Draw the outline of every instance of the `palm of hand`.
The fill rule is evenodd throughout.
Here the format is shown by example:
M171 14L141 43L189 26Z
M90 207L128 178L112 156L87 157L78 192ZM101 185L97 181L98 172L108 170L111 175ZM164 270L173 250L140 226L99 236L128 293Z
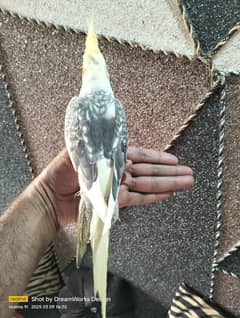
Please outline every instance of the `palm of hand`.
M128 153L128 160L120 188L119 199L119 204L120 208L125 206L145 204L163 200L169 198L174 191L179 189L191 187L193 183L192 170L188 167L178 165L178 161L175 156L162 152L130 147ZM48 194L53 208L57 216L60 225L69 223L76 222L78 213L79 198L76 194L79 190L79 185L77 175L73 168L66 149L64 149L47 167L40 176L40 180L44 187L48 189Z

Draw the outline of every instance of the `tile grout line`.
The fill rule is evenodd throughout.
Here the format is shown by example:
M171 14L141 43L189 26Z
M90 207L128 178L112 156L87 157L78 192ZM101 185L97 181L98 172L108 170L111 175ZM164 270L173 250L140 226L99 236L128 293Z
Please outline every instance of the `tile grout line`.
M227 45L230 40L234 34L238 32L240 33L240 23L237 23L229 32L226 37L219 42L212 51L212 52L209 53L208 58L212 60L213 60L213 58L217 56L218 52L220 52L221 48L226 45ZM233 71L234 70L227 72L227 71L223 73L227 76L236 75L240 75L240 70L238 71Z
M240 31L240 23L238 23L233 27L232 28L228 33L221 41L217 43L215 47L213 48L212 52L209 53L208 57L211 58L218 53L219 50L228 43L229 39L231 39L231 38L236 32Z
M202 58L201 53L200 43L194 31L194 29L191 23L190 23L186 8L185 7L181 0L176 0L176 2L182 14L183 21L189 33L192 40L193 40L194 44L195 55L199 58Z
M239 250L240 248L240 242L239 242L235 244L225 253L224 254L221 258L218 259L216 263L218 263L215 265L218 265L223 261L233 254L235 252Z
M168 151L174 144L177 139L181 136L183 132L191 123L197 116L206 103L217 90L219 88L220 80L221 79L217 79L217 80L213 82L212 86L210 89L200 102L200 103L196 105L194 110L191 115L187 117L183 124L179 129L175 136L172 139L169 144L165 146L164 151ZM213 67L211 70L211 80L213 80Z
M217 171L218 169L217 178L217 192L216 197L217 203L216 201L217 215L217 223L215 229L215 245L213 255L212 267L211 278L210 286L209 297L212 301L215 282L216 262L217 261L218 249L220 242L220 233L221 227L222 209L223 199L222 195L223 185L223 180L224 158L224 139L225 117L225 98L226 94L225 89L226 80L224 74L220 73L221 94L220 99L220 112L219 135L219 145L218 158L218 162Z
M31 177L33 180L35 176L34 171L32 165L32 163L30 159L29 152L26 145L24 136L22 130L20 126L18 117L17 116L17 111L14 105L11 95L9 91L9 86L7 80L6 74L4 72L3 66L4 65L0 64L0 76L3 82L4 88L7 96L8 102L8 106L12 114L14 121L18 137L27 163L29 171L31 175Z
M176 0L179 7L182 13L182 16L184 23L186 26L194 43L195 49L195 53L197 58L205 60L212 60L215 55L219 52L221 48L227 44L231 38L235 33L240 32L240 22L239 22L232 27L224 38L220 40L212 50L212 51L206 54L203 54L201 50L201 46L196 34L195 35L194 29L191 22L190 23L188 15L184 4L183 4L181 0ZM240 75L240 71L231 71L229 72L224 72L225 75Z

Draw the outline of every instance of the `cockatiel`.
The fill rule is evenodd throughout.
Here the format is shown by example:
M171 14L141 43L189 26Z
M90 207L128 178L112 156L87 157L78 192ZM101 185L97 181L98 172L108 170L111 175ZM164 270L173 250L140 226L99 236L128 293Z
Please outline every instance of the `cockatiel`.
M76 263L79 268L81 259L85 252L88 241L90 240L92 250L93 262L94 294L101 299L102 318L106 317L107 270L109 238L112 222L118 219L118 196L122 175L125 169L127 148L127 126L124 110L119 100L114 97L106 64L98 45L97 37L94 31L92 22L89 21L85 52L83 56L82 79L82 85L79 96L73 97L67 107L65 119L65 140L68 152L74 168L78 174L81 198L79 208L77 247Z

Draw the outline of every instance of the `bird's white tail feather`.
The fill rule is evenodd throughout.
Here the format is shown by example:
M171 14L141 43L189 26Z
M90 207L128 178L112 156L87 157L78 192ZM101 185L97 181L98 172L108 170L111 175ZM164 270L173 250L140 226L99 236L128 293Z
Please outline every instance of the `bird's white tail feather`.
M115 215L118 214L118 202L114 200L112 193L111 192L108 203L107 211L104 223L104 227L102 235L104 235L109 231L111 227L112 221Z
M97 168L99 172L97 179L91 188L87 193L87 195L92 205L93 209L92 218L90 228L90 240L92 249L93 263L94 290L95 296L99 297L101 301L102 318L106 318L107 276L108 254L109 238L112 216L115 210L116 203L112 196L112 189L113 167L109 159L103 158L97 162ZM107 223L105 227L105 222Z
M108 257L109 235L109 230L103 235L104 224L97 214L94 210L93 214L91 226L91 235L90 233L93 261L93 265L94 287L94 291L95 295L99 297L101 301L102 318L106 318L107 289L107 271Z
M101 189L100 184L98 178L93 184L93 185L90 190L86 192L86 196L87 196L92 205L94 210L95 210L103 222L104 222L106 216L107 206Z

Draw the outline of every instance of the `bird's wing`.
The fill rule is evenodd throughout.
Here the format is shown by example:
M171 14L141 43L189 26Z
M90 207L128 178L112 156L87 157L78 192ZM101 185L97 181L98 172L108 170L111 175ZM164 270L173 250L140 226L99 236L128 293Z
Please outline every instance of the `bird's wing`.
M87 187L90 188L97 177L97 173L96 160L91 156L94 145L89 135L89 121L91 120L89 112L89 106L90 100L87 98L76 96L72 98L67 107L65 118L65 141L68 152L72 163L75 170L78 172L80 167L81 171L81 177Z
M82 97L73 97L67 107L65 119L65 138L67 149L73 165L79 176L79 180L82 190L86 192L89 199L94 208L98 211L100 217L104 221L107 213L108 229L111 219L109 212L103 211L108 206L114 204L116 205L120 182L125 167L127 146L127 128L125 114L121 103L113 97L106 94L101 93L97 101L90 96ZM114 116L107 118L101 116L107 108L114 109ZM100 108L99 106L97 112L93 103L99 103L99 99L102 103Z
M128 134L126 118L124 110L122 105L118 99L114 100L116 112L115 123L113 149L112 157L113 163L113 173L112 184L110 193L108 201L108 208L106 218L105 218L103 234L107 232L111 226L112 220L114 221L118 219L118 196L120 188L120 184L125 167L127 156Z
M65 118L65 139L68 152L74 167L77 172L81 191L90 202L93 207L98 213L102 220L105 218L107 206L103 193L104 193L105 180L111 177L110 176L111 168L106 165L102 165L102 155L101 151L102 147L102 126L104 125L101 121L99 122L94 103L96 103L95 99L91 95L84 97L73 97L67 107Z

